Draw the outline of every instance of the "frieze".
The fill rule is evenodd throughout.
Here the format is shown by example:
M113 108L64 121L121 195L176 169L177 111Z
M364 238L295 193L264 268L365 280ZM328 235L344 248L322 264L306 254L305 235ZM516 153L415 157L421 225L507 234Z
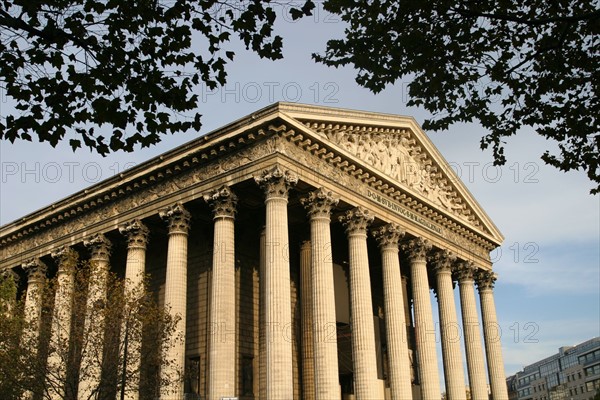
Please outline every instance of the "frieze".
M345 187L349 190L363 195L375 201L402 216L416 223L434 233L464 249L464 252L456 254L463 259L470 259L475 255L485 260L490 260L489 251L455 232L450 229L446 229L436 224L419 214L391 200L386 196L373 190L368 184L331 163L326 161L294 144L290 143L281 151L291 158L317 172L315 174L323 175Z
M234 153L223 156L208 163L176 175L169 176L167 180L151 184L125 197L118 198L107 204L84 214L65 221L59 225L52 226L41 232L16 241L2 247L1 254L3 260L15 256L33 248L37 248L47 243L76 234L96 224L108 221L127 211L148 205L170 194L187 189L199 183L266 156L275 152L279 145L279 138L271 136L251 146L241 149Z
M472 253L489 261L489 252L457 233L443 228L401 205L392 201L370 189L369 184L350 174L336 163L326 161L297 145L281 139L279 135L265 137L251 146L240 149L233 153L226 154L178 174L168 175L163 180L153 181L124 196L117 197L96 208L92 208L89 212L79 214L59 224L55 224L39 232L15 241L2 247L2 258L6 259L65 237L72 236L88 229L96 224L107 222L130 210L147 206L172 194L186 190L213 177L220 175L277 152L284 154L303 165L311 167L312 169L352 191L360 193L454 243Z
M355 192L362 190L364 184L344 171L336 167L330 163L326 162L307 151L295 145L287 145L281 152L302 165L306 166L315 171L315 174L325 175L328 178Z
M387 198L383 195L379 194L367 189L366 192L367 198L371 199L402 216L438 234L443 237L445 236L442 228L423 217L415 213L395 202Z

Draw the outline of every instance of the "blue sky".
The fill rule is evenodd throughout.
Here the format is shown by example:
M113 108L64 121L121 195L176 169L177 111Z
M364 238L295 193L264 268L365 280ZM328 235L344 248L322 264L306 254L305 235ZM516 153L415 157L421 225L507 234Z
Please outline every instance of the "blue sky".
M507 239L501 249L494 253L495 269L499 275L495 291L507 375L513 373L528 364L555 353L560 346L577 344L600 334L600 197L589 195L590 184L583 173L563 173L543 164L539 157L550 144L527 130L507 140L507 165L500 168L491 166L492 153L479 150L479 140L486 132L476 124L459 124L451 127L447 132L429 133L430 137ZM128 154L116 154L103 158L83 150L74 154L64 144L53 150L48 145L0 142L0 224L5 224L145 160L276 101L292 101L413 116L421 123L428 115L425 110L406 107L406 82L400 82L377 95L357 86L352 68L334 69L315 64L310 57L311 52L321 52L325 47L326 40L340 35L344 25L319 7L317 16L302 22L292 22L281 18L278 28L284 37L284 59L276 62L265 61L235 45L239 51L234 62L228 67L229 81L225 88L212 92L200 89L204 125L202 131L166 137L158 146ZM0 114L10 109L10 101L0 91Z

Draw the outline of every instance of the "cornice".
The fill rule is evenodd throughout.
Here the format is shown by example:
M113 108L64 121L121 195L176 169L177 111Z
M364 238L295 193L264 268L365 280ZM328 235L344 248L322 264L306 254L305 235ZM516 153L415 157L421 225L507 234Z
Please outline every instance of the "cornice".
M287 129L283 135L288 141L329 163L365 184L374 190L383 194L416 213L424 216L447 229L462 236L480 246L491 251L500 245L503 240L469 226L465 222L450 214L442 211L418 194L412 193L401 185L375 169L367 165L361 160L313 131L302 123L284 115L282 118L294 129Z
M276 103L209 133L93 186L0 228L0 246L7 245L82 215L152 186L243 148L272 135L279 134L292 144L330 164L376 191L399 203L418 214L422 215L449 230L490 251L501 244L502 238L500 234L489 234L467 224L454 216L439 209L426 199L412 192L395 181L329 140L302 121L304 115L331 121L352 121L356 124L369 122L369 126L380 125L382 129L389 129L391 124L413 130L420 129L413 118L382 114L286 103ZM464 198L470 202L475 210L481 209L456 176L456 188ZM423 145L429 153L440 162L444 161L428 138ZM484 213L483 221L490 221Z
M275 118L258 122L250 117L245 124L240 121L227 126L227 131L217 131L199 138L90 187L0 228L0 246L8 244L66 221L75 218L156 184L239 149L245 147L285 128L285 126L277 126L278 120Z

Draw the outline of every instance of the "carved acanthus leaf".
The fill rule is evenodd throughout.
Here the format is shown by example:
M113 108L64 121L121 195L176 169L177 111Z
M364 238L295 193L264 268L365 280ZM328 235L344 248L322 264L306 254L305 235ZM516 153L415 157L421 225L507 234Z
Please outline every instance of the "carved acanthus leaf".
M119 225L118 229L127 239L129 248L140 248L145 249L148 241L149 234L149 230L139 219L135 219L127 223Z
M343 215L339 217L340 222L345 226L347 234L351 235L356 234L366 234L367 227L374 221L374 216L366 209L362 207L356 207L355 209L349 210Z
M428 240L418 237L419 238L412 239L402 245L402 249L407 253L409 259L415 261L415 260L422 261L426 261L427 253L431 250L432 246Z
M58 265L58 273L65 273L69 274L74 272L77 264L79 255L74 249L69 246L62 246L52 252L51 255L55 260Z
M309 218L330 218L331 209L338 204L339 198L331 191L321 187L314 191L310 192L306 198L301 199L301 202L308 211Z
M450 251L446 249L437 250L430 255L428 261L432 265L434 270L438 273L452 273L452 269L454 264L456 260L456 255Z
M479 291L493 290L495 283L497 279L497 274L489 270L483 270L479 269L475 274L475 278Z
M374 231L373 235L381 248L385 248L392 247L398 250L398 245L400 240L404 237L405 233L398 224L390 223Z
M215 218L225 217L232 218L235 216L237 201L237 196L233 193L229 187L224 185L220 188L202 196L212 209Z
M28 280L29 282L38 281L45 279L46 275L47 267L43 261L38 258L34 258L27 261L22 265L23 269L27 272Z
M278 164L272 168L264 171L258 176L254 177L256 183L264 189L266 198L269 199L275 197L281 197L287 199L290 188L298 182L298 176L291 171L282 169Z
M109 259L112 246L111 242L102 234L96 234L85 240L84 241L84 245L90 249L91 253L91 260L98 261L108 261Z
M159 211L159 217L166 221L169 229L169 234L180 233L187 234L189 230L190 226L191 215L184 207L181 203L177 202L171 206L165 208Z

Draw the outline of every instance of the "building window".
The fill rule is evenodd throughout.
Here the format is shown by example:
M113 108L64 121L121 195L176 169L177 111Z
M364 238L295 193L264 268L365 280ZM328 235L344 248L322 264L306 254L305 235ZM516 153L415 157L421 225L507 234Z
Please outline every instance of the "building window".
M588 392L594 392L599 389L600 389L600 379L598 379L596 380L587 382L586 384L586 388Z
M598 374L600 374L600 364L596 364L596 365L589 367L585 369L585 374L586 376L590 376Z

